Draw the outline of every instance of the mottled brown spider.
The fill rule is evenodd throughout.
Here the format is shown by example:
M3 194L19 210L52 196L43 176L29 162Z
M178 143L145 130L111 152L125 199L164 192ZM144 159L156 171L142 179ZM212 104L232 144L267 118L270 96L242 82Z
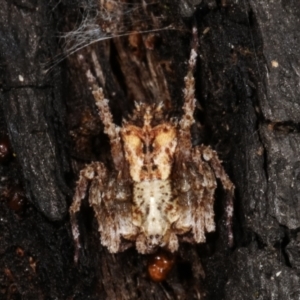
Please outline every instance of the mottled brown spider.
M214 210L215 191L217 186L216 178L220 179L224 189L227 193L227 226L231 228L231 220L233 212L233 200L234 186L227 175L216 152L208 146L202 145L193 147L191 141L191 127L194 122L195 98L195 84L193 73L196 62L196 47L192 48L188 64L188 73L185 79L183 114L179 121L166 118L163 105L153 105L137 104L131 118L123 121L121 128L114 124L107 100L104 95L102 89L98 87L91 72L87 70L87 76L92 86L92 91L100 117L104 125L104 131L109 137L114 168L110 172L102 162L93 162L81 170L70 212L73 236L76 242L77 252L80 246L79 241L79 232L75 214L80 210L81 202L87 197L90 204L93 208L98 224L102 244L112 253L120 252L134 245L139 253L153 253L159 246L172 252L177 251L179 246L179 241L186 241L192 243L204 243L206 239L205 233L215 231ZM232 234L230 230L228 242L232 243ZM196 28L192 34L197 35Z

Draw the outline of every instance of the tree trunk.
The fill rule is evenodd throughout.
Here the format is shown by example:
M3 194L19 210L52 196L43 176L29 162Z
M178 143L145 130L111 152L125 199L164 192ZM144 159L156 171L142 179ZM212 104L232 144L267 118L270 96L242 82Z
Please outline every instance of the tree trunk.
M0 269L1 299L261 299L300 299L300 237L298 233L300 225L299 142L300 97L297 87L300 70L299 29L300 6L294 1L241 0L165 1L153 4L138 1L126 7L122 22L116 19L119 31L104 35L104 40L78 51L81 35L85 35L84 45L94 41L99 35L87 37L88 27L98 16L92 1L61 1L47 3L39 0L12 1L0 0L0 100L0 148L5 136L9 135L14 155L0 164ZM110 103L115 122L119 124L132 110L135 101L161 102L172 109L174 117L180 115L183 101L182 92L190 49L191 29L195 23L198 30L199 40L197 68L195 74L198 105L192 143L209 145L217 151L230 178L236 186L233 229L235 244L231 249L227 244L224 210L225 203L221 185L217 190L215 206L217 231L207 235L207 243L199 245L183 243L175 256L175 265L166 279L160 283L153 282L147 272L149 256L138 254L134 248L112 255L101 245L93 212L85 202L79 216L82 247L78 263L74 262L74 247L67 210L71 202L80 169L87 163L97 160L110 164L109 145L96 111L84 72L93 61L92 52L96 53L103 75L98 78ZM155 76L161 80L157 80L157 93L152 89L147 90L147 72L134 62L144 55L139 40L151 50ZM66 48L61 49L62 41L56 38L62 32L73 32ZM84 59L84 65L79 62L80 54ZM138 32L160 29L151 33Z

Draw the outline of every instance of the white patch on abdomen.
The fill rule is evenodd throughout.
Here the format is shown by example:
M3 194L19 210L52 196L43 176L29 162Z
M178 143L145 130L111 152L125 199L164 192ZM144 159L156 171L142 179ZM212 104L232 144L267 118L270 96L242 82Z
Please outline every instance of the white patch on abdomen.
M171 190L171 185L169 180L157 180L145 181L134 183L134 194L133 217L133 224L141 228L141 229L147 237L154 236L163 237L173 222L174 222L178 219L177 208L177 200L173 201L173 196Z

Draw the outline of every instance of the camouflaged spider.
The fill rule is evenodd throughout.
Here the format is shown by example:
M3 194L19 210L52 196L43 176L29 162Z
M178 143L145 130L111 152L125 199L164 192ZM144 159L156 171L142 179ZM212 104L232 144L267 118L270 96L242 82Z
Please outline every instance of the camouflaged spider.
M110 172L102 162L93 162L81 170L70 212L73 235L76 243L76 251L80 248L78 227L75 214L80 210L81 202L88 195L89 204L93 207L98 224L102 245L107 247L111 253L120 252L135 244L137 251L142 254L154 252L159 246L174 252L179 248L179 241L186 241L192 243L202 243L206 241L205 232L211 232L215 230L214 214L214 196L217 185L216 178L219 178L227 194L227 226L231 228L231 220L233 212L233 200L234 186L228 177L218 157L217 153L208 146L203 145L192 147L190 128L194 122L193 114L195 109L195 84L193 74L196 62L196 46L191 51L188 66L188 73L185 79L183 114L179 122L172 120L166 119L162 105L153 106L137 104L132 116L129 120L123 121L122 128L114 124L107 100L104 96L102 89L98 87L90 71L87 71L87 76L93 87L92 92L99 111L99 115L104 125L104 131L108 136L110 141L114 170ZM229 242L232 243L232 231L229 235ZM194 28L194 37L197 33Z

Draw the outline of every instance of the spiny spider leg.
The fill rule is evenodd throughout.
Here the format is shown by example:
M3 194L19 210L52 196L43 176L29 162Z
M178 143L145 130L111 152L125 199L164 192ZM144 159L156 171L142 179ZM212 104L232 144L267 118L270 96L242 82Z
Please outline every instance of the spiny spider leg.
M185 83L185 87L183 91L184 93L184 100L183 109L184 113L179 123L180 128L179 129L179 142L181 146L180 150L183 159L187 159L191 153L190 151L192 147L191 138L191 134L190 130L193 123L194 123L194 119L193 115L194 113L196 100L195 97L195 81L193 73L195 69L196 63L198 42L197 41L198 37L197 36L197 28L193 26L193 36L192 47L188 64L188 70L187 74L184 79Z
M78 227L77 219L76 217L76 213L80 211L81 203L84 199L87 193L90 181L94 178L95 174L94 173L94 169L93 164L87 166L82 170L80 172L79 179L77 182L76 189L72 204L69 209L70 215L71 224L72 228L72 232L75 243L75 248L74 261L77 262L78 260L79 255L79 251L81 247L79 238L80 234Z
M70 210L70 214L72 231L75 242L75 261L78 261L80 246L78 225L77 223L76 214L80 209L81 203L87 196L90 206L92 206L98 223L98 229L100 233L102 245L106 246L112 254L125 249L131 245L131 241L122 244L121 239L126 237L127 240L131 240L136 236L137 232L131 221L131 201L132 197L131 180L128 173L128 167L125 158L120 135L120 127L114 124L112 115L109 108L108 101L104 96L102 89L98 86L97 81L85 62L83 57L79 56L80 62L85 73L92 91L98 111L99 116L104 125L104 133L108 135L111 147L111 153L115 168L109 172L101 162L93 162L85 167L80 173L79 179L76 186L76 190ZM99 74L98 66L95 62L95 57L93 58L95 73Z
M214 171L215 176L220 179L221 183L222 183L223 187L227 193L226 198L226 226L228 230L228 242L230 247L234 246L233 245L233 240L232 221L234 208L233 204L234 194L234 186L226 173L218 156L217 153L208 146L201 145L197 147L200 151L204 160L208 162L211 167Z
M203 193L200 198L202 198L197 200L199 206L199 211L203 210L203 230L202 234L205 242L206 239L204 233L206 232L211 232L215 231L214 212L214 201L215 191L217 184L215 179L215 175L209 165L202 158L201 148L198 146L193 149L192 156L193 161L197 167L199 174L205 174L205 179L202 184L204 188Z
M137 234L136 229L131 222L131 194L127 185L126 180L122 179L117 176L109 176L106 167L100 162L92 162L83 169L80 174L72 204L70 208L70 213L72 232L75 243L75 250L74 261L77 262L78 260L80 248L79 232L76 214L80 209L81 203L87 196L89 204L93 208L98 225L98 229L101 236L102 245L106 246L111 253L115 253L130 246L130 241L126 244L121 244L121 238L125 237L130 240Z
M192 47L188 64L188 71L185 78L184 101L183 109L184 113L179 123L179 144L180 146L176 161L178 170L182 164L193 161L197 169L195 175L193 175L192 167L186 170L186 178L183 176L177 176L179 185L184 186L178 190L180 195L179 200L183 208L184 206L184 198L188 198L192 199L188 209L183 209L181 216L175 227L178 228L186 228L187 220L191 220L191 231L196 242L205 242L205 232L211 232L215 230L214 213L214 197L216 186L215 176L220 179L224 188L227 192L226 199L226 226L228 230L229 247L233 245L232 221L233 211L233 206L234 186L228 177L218 157L217 153L207 146L200 146L192 147L191 136L191 127L194 122L193 114L195 109L195 80L193 74L195 69L196 63L198 41L197 34L197 30L194 26L193 33ZM186 193L185 187L187 179L191 182L195 180L193 187Z
M197 28L193 26L193 38L192 47L189 60L188 63L188 72L184 79L185 83L184 96L184 104L183 106L184 114L181 120L180 125L183 130L185 130L189 128L194 122L193 114L194 112L196 99L195 98L195 82L194 73L196 65L197 52L197 48L198 42L194 39L197 39Z
M109 102L104 96L102 88L96 87L98 86L93 85L92 93L94 97L96 105L99 111L100 118L104 125L104 132L108 135L110 142L111 148L111 152L114 164L116 170L120 171L124 168L125 158L124 158L120 135L120 127L114 124L113 119L108 103ZM93 76L91 74L87 74L88 77Z
M112 156L115 168L118 171L123 171L125 163L125 158L123 154L123 149L120 136L120 127L114 124L113 117L110 111L109 102L105 97L102 88L100 88L95 77L94 76L91 71L83 61L83 57L79 57L80 62L85 72L88 82L92 89L92 93L97 107L99 116L104 126L104 133L108 135L110 141L111 151ZM95 71L96 74L101 77L99 74L102 74L102 70L100 69L100 65L95 55L92 55L92 58ZM99 79L102 81L102 78Z

